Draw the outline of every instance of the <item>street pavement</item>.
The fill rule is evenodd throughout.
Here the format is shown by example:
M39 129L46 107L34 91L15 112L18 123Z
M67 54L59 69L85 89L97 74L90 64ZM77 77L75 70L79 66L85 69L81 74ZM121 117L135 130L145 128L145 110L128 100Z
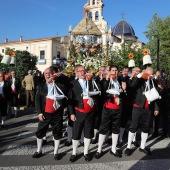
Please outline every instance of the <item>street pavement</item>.
M38 120L37 114L34 107L27 107L29 108L20 107L17 118L11 118L9 113L5 128L0 130L0 170L65 170L119 170L170 170L170 139L168 138L163 139L159 136L153 139L150 137L148 138L147 145L152 151L152 155L147 156L143 153L139 152L138 149L133 146L133 154L129 157L124 154L126 146L125 144L118 152L122 152L122 158L116 158L112 155L110 155L110 150L111 146L108 144L104 144L103 149L104 152L102 157L99 159L95 159L94 156L97 149L97 144L90 144L90 155L92 159L89 163L85 161L83 155L83 147L81 146L78 147L78 160L74 163L68 162L72 152L72 146L66 147L64 145L65 140L66 142L66 137L63 137L60 144L59 151L61 158L60 160L54 160L53 153L53 142L52 138L51 127L47 134L47 144L43 146L43 156L40 158L32 158L33 153L36 151L36 141L35 132L37 128ZM137 138L140 142L140 128L137 133ZM66 120L64 123L63 135L66 125ZM127 141L127 133L125 133L125 138ZM161 128L160 133L161 135Z

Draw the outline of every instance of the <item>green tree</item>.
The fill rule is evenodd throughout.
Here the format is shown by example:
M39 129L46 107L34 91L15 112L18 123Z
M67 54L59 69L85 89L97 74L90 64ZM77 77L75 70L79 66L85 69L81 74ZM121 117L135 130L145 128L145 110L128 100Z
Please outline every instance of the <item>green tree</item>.
M142 60L143 58L142 49L140 49L137 45L132 48L131 45L132 44L124 43L122 44L120 49L114 49L114 51L111 51L110 55L111 57L111 64L116 66L121 70L124 68L122 67L128 66L128 63L130 59L129 57L129 53L132 53L134 56L133 60L134 59L135 61L135 66L142 68L143 66L143 60Z
M17 50L19 51L15 51L16 57L16 62L15 69L18 76L19 78L20 76L21 81L24 77L24 76L28 74L28 70L37 70L36 64L37 60L37 57L35 55L31 54L27 51L21 51Z
M170 16L168 16L164 19L165 18L161 18L156 14L154 14L152 19L147 26L148 30L144 32L144 33L149 40L149 41L146 45L146 47L150 50L150 54L152 57L153 62L153 66L155 69L156 71L157 67L157 66L161 69L165 70L166 73L169 73L170 65ZM159 60L158 61L158 66L157 63L157 55Z
M20 79L22 82L22 78L23 79L26 74L27 76L28 70L37 70L36 66L37 58L35 55L28 53L30 52L25 51L21 51L17 50L18 51L15 51L16 64L14 65L12 65L0 64L0 70L4 70L4 69L8 71L9 70L14 69L16 71L17 75Z

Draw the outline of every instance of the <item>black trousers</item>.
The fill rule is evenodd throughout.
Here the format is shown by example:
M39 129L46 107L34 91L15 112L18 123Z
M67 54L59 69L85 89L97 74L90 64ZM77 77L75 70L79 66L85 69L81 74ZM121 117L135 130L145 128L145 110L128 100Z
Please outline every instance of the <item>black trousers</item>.
M0 112L2 117L7 116L7 100L6 102L3 98L1 101L0 99Z
M109 109L105 107L103 107L102 118L100 127L99 132L101 134L105 135L109 132L107 131L110 130L109 127L111 127L111 128L112 133L117 134L119 134L120 130L121 116L121 109Z
M121 123L120 127L125 128L127 124L128 120L132 118L132 113L133 105L128 105L124 104L122 107L121 116Z
M43 121L39 121L38 128L36 132L36 137L40 139L41 139L46 136L46 135L47 132L50 124L52 127L52 132L55 140L57 140L61 138L62 136L63 120L63 109L59 109L57 112L50 114L52 113L45 113L43 114L45 118L45 120Z
M150 126L151 112L151 111L148 107L147 109L141 108L133 107L132 116L132 120L131 125L129 129L130 132L134 133L138 130L137 129L140 122L142 132L147 133L149 133Z
M18 94L14 93L12 93L10 101L11 101L11 106L16 107L18 106Z
M77 120L73 122L73 134L72 136L73 140L80 140L81 138L81 136L83 128L84 128L84 137L90 139L94 137L94 120L95 116L94 112L84 113L82 113L76 110L76 118Z

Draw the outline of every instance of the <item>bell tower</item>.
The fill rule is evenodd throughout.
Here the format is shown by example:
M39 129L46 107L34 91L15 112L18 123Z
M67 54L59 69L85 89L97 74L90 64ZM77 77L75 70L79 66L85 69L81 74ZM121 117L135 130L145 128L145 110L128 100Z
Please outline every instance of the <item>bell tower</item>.
M88 2L84 5L84 9L89 9L90 13L90 17L91 17L93 22L95 23L102 33L104 33L106 29L108 24L107 23L104 19L103 14L103 9L104 5L102 1L103 0L88 0Z

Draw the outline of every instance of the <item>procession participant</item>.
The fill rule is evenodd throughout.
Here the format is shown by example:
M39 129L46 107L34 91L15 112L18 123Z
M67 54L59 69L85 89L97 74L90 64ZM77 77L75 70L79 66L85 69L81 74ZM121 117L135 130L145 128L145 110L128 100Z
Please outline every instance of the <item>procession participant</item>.
M64 92L67 88L52 76L53 73L51 68L46 68L44 72L44 76L45 80L39 85L36 95L35 99L35 103L39 119L38 128L36 132L37 142L37 151L33 154L32 158L38 158L42 156L42 147L43 137L45 136L50 124L52 126L52 130L54 138L54 159L59 161L60 157L58 153L58 149L60 144L60 140L62 136L63 118L63 110L67 102L67 101L64 97Z
M121 107L120 98L122 98L122 96L126 94L126 83L124 82L120 83L122 84L120 85L117 79L117 76L118 72L117 67L113 66L110 66L110 72L106 78L102 83L102 89L104 94L103 94L105 98L104 101L104 105L102 115L102 119L99 131L99 136L98 149L95 155L95 158L98 159L102 156L102 146L106 137L106 135L108 132L110 126L111 124L112 138L112 147L110 151L110 154L114 155L116 157L121 157L120 153L117 152L116 148L120 126L121 114ZM111 86L111 89L108 88Z
M53 66L48 67L52 70L53 78L59 82L59 83L64 85L64 89L63 92L65 96L68 96L69 86L69 82L68 77L63 74L63 68L60 66L55 65ZM43 138L43 144L44 146L47 142L47 139L45 135ZM68 106L65 104L65 108L64 109ZM63 109L63 113L64 115L64 111ZM54 142L54 139L53 137L53 141ZM55 144L53 143L53 145Z
M94 135L94 122L95 114L94 109L95 111L93 96L89 97L89 92L97 90L95 87L90 85L86 79L86 73L85 68L81 65L76 65L75 67L75 71L77 79L74 80L70 82L71 84L71 88L68 96L69 98L69 106L68 104L69 111L71 116L70 117L73 122L73 129L72 142L73 150L72 154L70 158L70 162L75 162L77 158L77 149L80 138L81 138L82 130L84 130L84 153L85 161L90 161L91 159L89 156L88 150L90 143L90 142Z
M18 99L20 98L20 94L21 86L20 80L17 76L16 78L16 74L15 70L11 70L10 73L10 78L9 76L8 81L11 87L11 91L10 102L12 113L11 117L13 118L14 116L16 119L17 115Z
M153 75L153 70L151 67L147 67L146 70L139 74L134 78L132 80L129 84L130 87L134 88L135 93L135 97L134 102L132 114L132 120L131 125L129 129L128 140L127 149L126 147L125 154L126 156L130 156L132 153L131 148L131 144L138 127L139 122L141 121L141 131L142 129L141 138L141 142L140 146L139 151L149 155L151 154L151 151L145 148L146 141L147 141L150 123L151 114L151 110L149 102L144 94L147 85L148 88L151 75ZM159 111L158 112L159 109L157 103L158 102L155 102L154 115L157 115ZM135 73L133 73L132 78L134 74Z
M128 67L124 67L122 71L122 74L120 78L119 76L119 81L122 82L120 81L125 81L127 85L127 96L126 94L122 100L122 104L121 119L120 132L119 137L119 141L117 147L119 147L119 148L123 146L123 136L125 129L126 126L129 119L131 119L132 111L133 107L134 95L133 90L134 92L133 88L130 88L128 84L130 83L128 82L132 80L128 78L131 78L128 76L129 70L129 68ZM139 74L140 70L140 68L139 67L135 67L134 69L133 67L132 73ZM134 144L134 146L139 147L139 145L137 141L136 140L136 136L135 134L132 144Z
M0 127L3 128L5 127L5 122L7 115L7 104L11 95L10 86L9 82L5 80L4 76L5 76L3 72L0 72L0 107L1 119L1 123Z

